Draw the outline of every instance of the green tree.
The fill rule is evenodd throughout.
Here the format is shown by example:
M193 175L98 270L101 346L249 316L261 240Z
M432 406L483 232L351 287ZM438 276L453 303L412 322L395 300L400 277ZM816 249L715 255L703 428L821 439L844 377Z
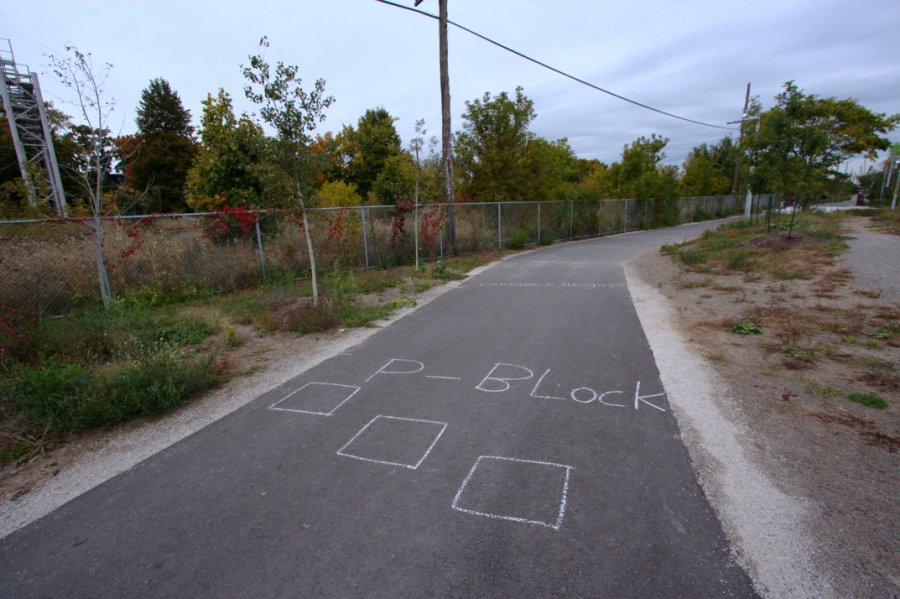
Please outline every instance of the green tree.
M443 175L443 163L440 148L440 140L435 136L431 136L427 141L427 150L421 160L420 170L419 203L435 203L442 202L445 189Z
M755 157L756 165L762 175L768 179L778 192L793 200L798 200L805 204L820 196L830 180L840 177L838 166L847 159L860 154L872 158L878 150L888 149L890 142L884 136L895 128L900 119L900 115L889 116L872 112L852 99L822 98L813 94L805 94L792 80L784 84L784 91L775 97L776 105L762 113L759 131L753 132L747 137L748 145Z
M362 199L356 189L355 185L341 181L325 181L314 194L314 201L317 206L328 207L336 207L353 206L362 204Z
M577 162L575 155L565 138L554 141L548 141L539 137L535 137L527 142L524 165L526 173L524 188L525 197L534 200L545 200L564 199L568 192L580 178Z
M275 65L274 72L263 56L259 54L249 57L249 66L242 67L242 72L248 84L244 89L246 97L260 108L260 117L276 132L275 156L283 171L290 179L295 200L300 206L310 262L314 303L318 305L318 291L315 258L304 201L312 188L312 132L325 118L324 112L334 101L334 97L325 95L325 80L317 79L309 92L302 87L302 80L298 77L299 67L295 65L286 65L280 61ZM265 35L260 41L260 47L268 49L269 43Z
M653 193L653 183L659 165L665 158L664 149L669 140L653 133L650 138L642 136L630 144L626 144L623 150L621 168L618 173L617 189L619 197L638 197Z
M404 152L387 158L379 175L372 187L371 194L379 205L398 205L402 203L412 203L414 196L416 174L414 161L408 153Z
M162 212L181 211L187 207L184 196L184 189L188 171L192 164L196 148L193 138L193 129L190 123L190 111L184 108L179 96L163 78L152 79L142 93L136 116L137 134L130 144L131 151L126 158L126 183L141 195L141 210Z
M684 196L698 196L721 195L729 193L731 185L731 174L727 169L727 165L718 164L714 155L714 150L705 144L701 144L691 150L683 166L684 171L680 181L680 193ZM733 170L733 159L731 163Z
M347 161L347 179L355 184L363 197L367 197L389 158L398 155L401 151L401 141L394 125L395 120L384 107L367 110L359 120L355 129L351 126L345 127L342 133L346 141L342 148Z
M575 192L578 199L593 200L613 197L613 183L612 178L609 174L609 167L604 163L596 161L596 163L588 165L582 181L578 184Z
M272 161L272 144L266 137L261 127L244 115L239 118L234 115L231 97L221 88L216 97L209 95L202 103L200 138L202 143L187 174L185 188L186 202L192 209L200 211L217 210L226 205L256 208L275 208L289 206L293 192L288 179Z
M466 110L463 116L463 129L456 137L455 145L456 156L454 160L462 194L467 197L484 201L522 200L526 198L526 184L528 179L527 148L534 135L528 128L536 115L532 101L525 96L521 87L517 87L513 99L505 91L493 97L487 91L482 98L466 102Z

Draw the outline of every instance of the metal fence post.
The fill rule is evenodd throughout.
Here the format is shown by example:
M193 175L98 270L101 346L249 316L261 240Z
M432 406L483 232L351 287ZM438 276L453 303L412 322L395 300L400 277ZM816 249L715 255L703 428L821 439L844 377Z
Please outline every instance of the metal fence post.
M569 219L570 223L569 232L570 233L569 238L574 240L573 217L573 212L574 206L572 200L569 200Z
M501 204L499 201L497 204L497 223L498 249L502 249L502 215Z
M537 244L540 245L541 243L541 203L542 202L538 201L537 208Z
M624 200L623 221L623 233L627 233L628 206L628 200L626 199Z
M259 256L261 273L262 279L266 278L265 262L265 258L263 248L261 232L260 228L260 224L259 212L257 212L256 217L255 228L257 239L258 254Z
M602 211L602 201L598 199L597 204L597 227L598 225L597 234L598 237L602 235L601 227L602 227L600 216Z
M366 214L367 208L363 206L360 210L361 214L362 227L364 254L365 267L369 269L369 257L367 239L367 233Z

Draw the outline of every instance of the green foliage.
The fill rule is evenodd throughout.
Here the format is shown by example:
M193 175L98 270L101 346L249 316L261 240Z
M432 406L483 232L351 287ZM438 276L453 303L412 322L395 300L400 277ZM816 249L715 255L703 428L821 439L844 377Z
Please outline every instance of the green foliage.
M338 326L341 322L340 315L341 302L333 301L329 298L325 298L316 305L301 307L288 312L283 318L279 328L298 333L305 334L328 330Z
M80 364L68 364L52 361L38 367L22 367L17 370L15 378L4 386L3 392L25 417L52 431L62 431L112 425L135 417L155 414L175 406L196 393L214 384L216 378L211 375L209 362L193 362L177 353L163 353L143 361L109 371L92 370Z
M566 138L550 141L536 137L527 143L524 165L527 174L524 191L525 197L538 200L566 199L570 189L578 179L577 159Z
M151 80L147 88L142 91L140 102L136 110L136 123L139 133L144 136L149 137L165 132L171 132L188 137L192 134L191 117L189 110L184 109L179 96L165 79L157 78Z
M60 318L21 320L13 334L18 343L9 345L4 341L6 368L2 390L3 396L27 419L51 431L60 431L110 425L138 416L152 414L169 408L214 383L210 360L193 360L181 351L182 346L199 343L213 332L212 327L201 321L177 316L175 307L170 305L152 307L142 298L133 296L125 300L113 302L107 312L96 307L84 308Z
M7 353L5 359L20 363L37 364L44 360L91 363L108 361L141 359L173 346L198 343L214 332L210 325L194 319L178 317L174 306L150 307L131 300L112 302L109 310L102 310L93 306L80 309L60 318L47 318L22 322L13 333L20 343L5 346Z
M45 429L44 434L39 438L34 435L29 434L18 436L12 446L7 449L0 449L0 462L12 461L18 464L25 462L35 455L45 453L48 446L55 438Z
M666 155L663 151L669 140L652 133L651 138L641 137L624 147L622 155L622 162L613 165L610 169L610 174L615 182L617 196L625 198L649 199L651 198L660 199L671 197L677 183L671 173L662 171L659 167Z
M200 133L202 144L186 177L186 202L192 209L200 211L217 210L225 206L260 207L284 207L290 205L292 192L289 180L273 161L273 146L265 136L262 128L243 116L238 119L233 113L231 97L221 88L216 97L209 95L203 102Z
M728 252L726 259L726 263L729 269L740 270L746 268L749 262L750 252L747 250L739 249Z
M411 203L413 199L415 180L415 165L407 153L390 156L385 160L383 168L372 186L372 194L377 203L385 205L398 204L405 201Z
M190 111L184 108L179 96L165 79L156 78L142 92L136 119L138 132L129 146L129 150L123 158L125 162L126 184L142 196L139 209L144 212L168 212L184 210L187 206L184 200L184 187L188 171L193 161L195 150Z
M758 335L763 333L762 329L756 325L751 322L743 322L735 325L729 328L729 331L736 334L745 335Z
M340 307L338 317L341 323L349 327L360 327L365 326L373 321L387 318L396 307L391 304L369 305L365 305L347 304Z
M695 265L703 262L707 260L709 256L707 252L694 249L685 249L680 252L679 256L683 263L687 265Z
M510 235L505 242L507 248L517 250L524 248L530 239L530 234L528 230L524 229L515 229Z
M587 199L608 198L629 198L647 201L641 207L641 212L648 210L654 215L653 222L647 222L648 226L659 226L678 219L674 212L674 204L664 201L678 197L679 193L678 169L672 166L664 166L660 163L665 159L664 149L668 143L669 139L652 134L649 138L643 136L624 146L621 161L607 166L601 164L595 165L580 185L580 196Z
M888 407L888 403L882 396L872 393L851 393L846 397L850 400L863 405L877 409L885 409Z
M259 107L260 118L275 130L277 139L276 156L292 181L304 191L310 184L310 146L313 140L310 133L326 118L324 112L334 101L334 97L325 95L325 79L317 79L310 91L303 88L298 66L285 64L279 60L273 68L262 55L249 56L249 66L242 66L242 73L248 82L244 89L246 98ZM260 47L268 49L269 43L265 35L260 41Z
M740 240L740 238L735 237L724 234L720 231L708 231L710 230L704 232L702 237L705 247L712 251L719 251L731 248L737 244Z
M389 159L401 155L401 141L394 125L396 119L383 107L367 110L359 120L355 129L351 126L346 126L342 133L347 163L347 179L354 184L364 199L373 190Z
M465 275L460 274L450 271L447 267L446 263L442 261L438 261L433 266L431 270L431 276L433 278L445 281L459 280L466 279Z
M356 277L353 271L349 270L342 270L338 268L331 272L324 278L323 285L324 293L331 298L343 300L354 297L359 291L359 285Z
M528 178L528 146L536 136L528 129L536 115L532 101L525 96L521 87L517 87L513 99L505 91L493 97L487 91L482 98L466 102L466 110L463 116L463 130L456 135L455 146L456 155L454 168L461 180L461 191L464 196L482 201L499 201L533 199L525 196Z
M398 309L415 307L417 304L416 300L412 298L404 296L398 299L392 301L391 304L394 309Z
M313 197L313 202L316 206L327 207L337 207L354 206L362 204L362 198L358 193L355 185L341 181L327 181L322 184Z
M730 192L732 173L725 171L726 165L717 164L713 155L714 150L710 149L705 143L693 149L689 154L683 166L684 171L680 181L681 195L686 197L697 196L724 195ZM730 137L724 139L730 141ZM733 157L730 163L733 164Z
M776 96L776 105L759 115L760 123L759 131L749 133L746 144L756 158L757 171L770 182L770 187L806 204L820 197L829 181L844 176L837 168L846 160L861 153L872 158L877 151L887 149L890 143L885 135L894 129L900 120L900 115L889 116L871 112L852 99L822 98L812 94L805 94L792 80L784 84L784 91Z
M231 347L237 346L239 344L236 330L234 325L229 325L226 329L225 338L225 342L226 346Z

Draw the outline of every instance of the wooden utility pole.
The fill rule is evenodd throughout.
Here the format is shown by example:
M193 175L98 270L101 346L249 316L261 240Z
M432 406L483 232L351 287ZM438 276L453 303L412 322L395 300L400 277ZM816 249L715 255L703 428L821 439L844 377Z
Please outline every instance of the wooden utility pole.
M447 224L448 244L452 250L456 247L456 239L455 198L453 184L451 110L449 80L448 53L448 21L447 0L439 0L439 44L440 78L442 113L442 142L444 189L444 200L447 204L448 226Z
M438 0L439 8L439 49L440 79L442 114L442 152L443 156L442 167L444 182L444 201L447 205L447 230L448 244L452 252L456 247L456 237L455 196L453 186L451 109L450 98L448 56L448 21L447 0ZM419 6L424 0L415 0L415 7Z
M732 187L731 193L734 201L737 202L738 196L740 161L742 150L741 146L742 142L744 122L747 116L747 111L749 107L750 88L751 84L748 82L746 90L745 100L740 121L740 128L738 146L738 150L735 156L735 164ZM745 218L750 218L750 211L751 201L748 196L747 203L745 207Z

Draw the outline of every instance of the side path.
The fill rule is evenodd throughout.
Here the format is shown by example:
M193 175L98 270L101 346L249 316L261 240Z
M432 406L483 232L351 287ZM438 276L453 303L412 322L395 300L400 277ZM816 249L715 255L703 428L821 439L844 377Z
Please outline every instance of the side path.
M649 348L626 287L622 262L640 251L693 236L715 222L550 247L499 263L348 351L338 355L0 541L0 586L9 596L367 596L618 596L753 597L755 593L747 576L734 562L720 525L696 481Z

